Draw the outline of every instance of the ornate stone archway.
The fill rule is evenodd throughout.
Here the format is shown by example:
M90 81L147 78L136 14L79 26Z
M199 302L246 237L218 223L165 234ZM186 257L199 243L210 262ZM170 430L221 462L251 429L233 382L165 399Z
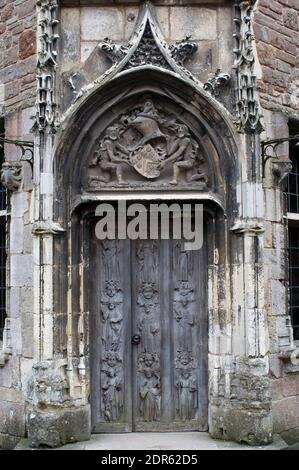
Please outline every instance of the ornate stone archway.
M90 359L87 282L88 260L86 256L87 226L96 202L126 197L136 200L170 199L201 201L209 208L208 230L209 236L208 275L209 363L209 431L214 437L249 441L253 443L271 441L271 417L267 394L266 337L263 307L260 259L261 234L263 230L256 215L242 204L242 191L259 192L250 185L241 187L247 176L244 155L249 142L235 134L231 115L183 68L184 55L192 53L193 47L188 40L170 48L160 37L150 6L145 5L134 39L127 49L107 42L101 47L113 61L111 69L79 94L63 117L54 142L52 135L47 135L41 146L44 185L47 178L53 182L53 191L43 192L38 202L43 209L35 234L42 237L37 261L42 286L44 277L48 275L54 286L47 299L41 294L40 314L43 320L41 348L41 358L47 359L59 373L60 381L50 373L45 373L52 388L55 382L60 382L60 394L54 394L41 412L42 397L34 392L45 375L40 365L33 380L30 407L34 409L28 420L28 427L34 441L39 443L38 428L43 419L46 424L51 417L61 427L66 415L83 432L74 439L87 438L90 432L89 405L89 381ZM148 40L155 49L154 61L144 61ZM46 254L53 257L53 263L47 263ZM236 396L236 387L243 392Z

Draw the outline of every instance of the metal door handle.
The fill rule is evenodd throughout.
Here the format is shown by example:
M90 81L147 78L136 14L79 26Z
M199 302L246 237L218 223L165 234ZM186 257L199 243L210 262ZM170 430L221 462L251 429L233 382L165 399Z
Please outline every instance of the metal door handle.
M138 345L140 343L141 339L140 335L136 334L132 336L132 344L134 345Z

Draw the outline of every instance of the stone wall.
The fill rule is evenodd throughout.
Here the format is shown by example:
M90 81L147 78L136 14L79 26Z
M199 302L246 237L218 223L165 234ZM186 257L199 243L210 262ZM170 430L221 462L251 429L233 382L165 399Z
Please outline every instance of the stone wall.
M33 269L32 246L32 191L22 191L31 187L31 170L25 166L24 171L25 178L23 186L20 191L11 195L8 210L10 214L9 220L10 226L8 242L9 259L7 268L8 274L8 295L7 299L10 331L12 340L9 345L10 353L4 366L0 368L0 447L8 448L13 447L20 437L25 435L25 408L23 391L27 374L31 372L33 352L33 333L32 329L33 319ZM30 131L33 123L35 97L36 83L35 73L36 61L36 0L0 0L0 116L5 118L5 131L6 137L12 139L33 140L33 136ZM13 161L19 160L22 152L13 145L5 145L5 159Z
M261 66L262 76L258 83L258 88L260 93L261 103L264 108L279 111L286 113L298 112L298 104L299 94L298 87L299 83L298 66L299 26L299 21L298 16L299 8L297 0L259 0L257 4L254 19L254 31L256 40L258 56Z
M283 216L286 210L285 201L280 189L285 183L279 184L271 172L269 163L266 169L266 178L263 183L265 203L264 211L265 221L264 254L266 269L266 299L265 303L268 317L269 339L269 351L271 395L273 400L273 416L274 432L279 433L289 442L299 441L299 368L291 365L289 351L297 345L292 345L292 330L288 319L287 264L287 225ZM256 5L254 16L254 29L259 66L258 71L258 86L265 130L261 139L274 139L289 136L289 124L295 122L299 134L299 65L298 56L299 34L299 5L297 0L259 0ZM278 147L278 155L284 158L288 157L288 142ZM284 360L279 357L281 354Z
M61 24L62 30L60 59L59 63L62 73L61 92L63 96L62 111L66 109L82 87L92 82L111 67L111 63L102 51L97 50L96 46L108 36L115 44L126 44L133 32L138 17L139 5L122 5L111 5L112 2L107 1L87 6L61 8ZM171 44L188 36L192 36L192 41L198 45L198 49L190 60L186 61L185 66L204 83L218 69L230 74L233 62L232 46L233 48L232 25L233 11L231 5L225 2L220 6L215 2L205 6L198 4L181 6L175 5L161 5L159 1L155 9L160 29L165 40ZM71 5L75 5L79 2L72 2Z
M208 73L219 68L229 72L233 59L231 54L232 38L230 28L232 17L232 10L230 6L225 6L218 7L214 5L203 7L199 5L191 6L177 6L156 6L156 12L161 31L166 41L170 43L184 39L188 34L199 46L198 50L189 65L192 72L204 81L207 79ZM66 70L85 61L100 41L107 37L118 43L127 42L133 32L139 10L139 6L111 6L111 2L106 2L106 5L99 5L77 8L63 8L61 14L61 23L63 28L61 64L62 70Z
M29 109L34 105L35 99L36 77L35 79L36 53L36 4L35 0L17 0L13 1L9 0L1 0L0 7L0 109L6 116L6 136L13 138L20 136L25 139L29 134L28 122L28 118L33 111Z

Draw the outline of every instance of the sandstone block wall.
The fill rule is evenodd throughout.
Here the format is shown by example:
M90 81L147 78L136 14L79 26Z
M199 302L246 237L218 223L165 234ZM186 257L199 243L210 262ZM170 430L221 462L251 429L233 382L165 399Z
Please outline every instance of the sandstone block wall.
M0 447L7 448L13 447L21 436L25 436L25 415L24 388L28 374L31 370L33 353L32 349L33 343L32 327L33 309L33 269L32 246L32 192L25 192L21 191L11 196L8 209L9 215L9 227L8 248L9 258L7 268L8 297L7 302L11 333L11 355L4 367L0 367ZM36 66L36 0L0 0L0 118L5 118L5 134L8 139L34 140L30 130L33 123L31 117L35 114ZM5 145L5 160L18 160L21 156L21 151L12 145Z

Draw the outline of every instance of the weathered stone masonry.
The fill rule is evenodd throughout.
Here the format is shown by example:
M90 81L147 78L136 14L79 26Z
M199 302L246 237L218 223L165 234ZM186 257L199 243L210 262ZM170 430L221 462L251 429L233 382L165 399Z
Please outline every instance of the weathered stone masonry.
M209 432L215 437L257 444L271 442L274 433L281 433L286 439L295 440L299 432L299 369L289 361L295 346L288 314L287 231L282 179L288 152L288 144L279 146L280 165L267 162L265 180L261 172L260 140L288 136L289 122L298 123L298 6L296 0L222 1L170 2L162 0L140 7L139 2L28 0L0 1L0 111L5 120L6 138L35 141L33 176L29 163L21 163L22 179L19 189L10 192L8 243L8 341L1 352L0 375L0 446L12 448L22 436L28 436L32 446L47 445L55 447L67 442L88 439L90 435L90 355L87 235L85 229L94 199L99 200L106 193L85 193L81 180L98 136L126 110L127 100L133 108L146 93L183 117L187 125L204 138L205 155L213 168L213 187L210 192L198 191L199 196L214 209L209 220L208 281L208 303ZM152 30L151 44L157 49L144 58L142 18L150 18ZM16 164L20 158L19 150L11 145L5 145L5 159ZM177 52L191 41L193 54L182 56ZM178 188L176 195L183 195L185 190Z
M11 194L8 210L9 214L10 226L7 249L9 254L8 263L7 294L8 316L7 326L15 333L12 338L8 332L8 344L3 352L5 365L0 369L1 423L0 427L1 445L4 449L13 447L22 435L26 433L25 423L26 415L22 379L22 370L30 370L32 366L33 350L33 328L32 305L33 292L32 257L32 211L33 205L32 192L27 190L32 188L32 181L31 170L26 167L24 169L24 178L21 191ZM7 0L0 3L0 94L1 100L0 104L1 116L5 117L6 138L12 139L33 140L31 132L32 122L31 116L35 114L36 76L36 4L34 0L16 1ZM14 162L20 159L20 150L8 144L5 148L5 159L9 162Z
M268 273L266 296L266 307L268 319L270 338L269 354L271 395L272 401L274 432L282 433L291 443L298 439L299 405L298 399L299 379L294 366L287 360L280 360L286 354L281 352L289 348L289 328L284 306L288 304L286 285L287 255L287 232L285 222L282 217L285 210L285 201L274 182L268 176L264 183L265 205L265 239L264 250ZM298 6L296 1L288 0L270 1L260 0L257 5L254 17L254 31L256 40L258 59L261 68L257 83L263 112L265 129L265 138L275 138L288 135L290 119L294 118L296 123L296 133L298 133L298 63L299 27ZM279 155L288 155L288 144L282 144L279 149Z

